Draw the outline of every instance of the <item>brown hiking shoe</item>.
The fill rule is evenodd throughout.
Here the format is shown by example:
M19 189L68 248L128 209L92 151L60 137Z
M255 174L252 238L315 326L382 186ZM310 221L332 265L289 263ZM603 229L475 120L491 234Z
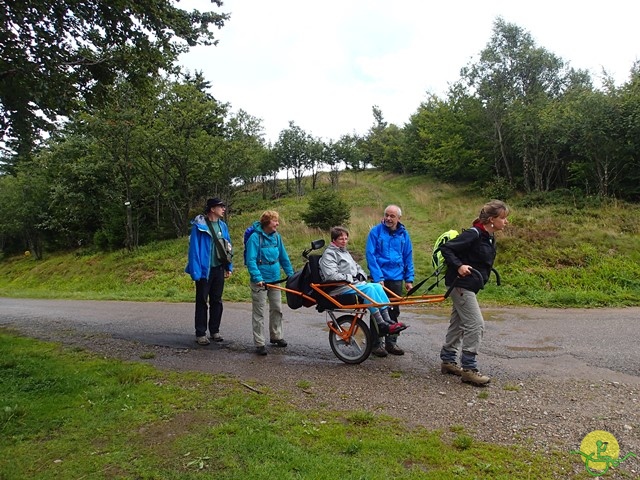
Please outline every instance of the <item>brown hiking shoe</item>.
M490 381L490 377L480 374L477 369L463 369L461 377L462 382L472 384L478 386L483 386L487 385Z
M396 355L400 356L405 354L404 350L399 347L395 344L391 344L387 343L385 347L385 349L389 354Z
M386 357L388 354L386 350L384 349L382 345L372 349L371 353L375 356L380 357Z
M456 363L448 362L443 362L441 365L441 373L444 374L449 374L459 376L461 376L463 371L461 367L459 367Z

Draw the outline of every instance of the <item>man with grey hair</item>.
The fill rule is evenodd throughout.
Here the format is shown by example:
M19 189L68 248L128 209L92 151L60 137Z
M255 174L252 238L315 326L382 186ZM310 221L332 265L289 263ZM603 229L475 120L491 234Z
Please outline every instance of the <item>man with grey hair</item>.
M410 237L405 227L400 221L402 214L401 207L392 204L385 208L383 221L371 229L367 238L366 251L366 257L369 271L373 281L380 283L396 294L402 296L403 285L407 291L413 287L414 275L414 269L412 245ZM376 334L372 352L375 356L384 357L388 354L403 355L405 351L397 346L397 335L386 335L384 347L381 340ZM400 311L398 305L389 309L389 313L392 320L397 322ZM377 333L374 327L373 333Z

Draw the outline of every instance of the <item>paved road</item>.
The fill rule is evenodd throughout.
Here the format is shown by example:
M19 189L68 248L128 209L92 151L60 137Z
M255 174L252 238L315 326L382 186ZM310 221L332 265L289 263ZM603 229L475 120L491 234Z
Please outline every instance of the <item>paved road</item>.
M538 376L617 381L640 383L640 357L638 323L640 308L610 309L552 309L501 308L485 309L486 329L480 364L488 373L515 380ZM105 334L116 338L180 349L227 349L237 354L237 361L248 358L254 360L250 321L250 304L226 302L221 332L225 340L223 344L197 348L193 339L193 304L16 299L0 298L0 326L14 327L31 335L51 329ZM422 373L438 367L438 353L448 323L448 308L431 305L404 309L401 319L411 325L401 336L399 343L407 352L406 356L393 359L404 369ZM324 314L317 313L313 308L292 311L285 307L285 336L291 346L277 353L292 362L320 363L324 362L341 363L330 350Z

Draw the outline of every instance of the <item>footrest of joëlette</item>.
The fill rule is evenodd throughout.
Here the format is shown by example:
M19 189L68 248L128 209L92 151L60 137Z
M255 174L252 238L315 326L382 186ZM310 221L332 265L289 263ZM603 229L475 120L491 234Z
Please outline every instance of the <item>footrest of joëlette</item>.
M315 295L314 297L317 303L316 308L318 312L322 312L326 310L332 310L340 308L339 305L320 295ZM331 297L338 303L344 305L351 305L363 303L356 294L345 294L333 296Z

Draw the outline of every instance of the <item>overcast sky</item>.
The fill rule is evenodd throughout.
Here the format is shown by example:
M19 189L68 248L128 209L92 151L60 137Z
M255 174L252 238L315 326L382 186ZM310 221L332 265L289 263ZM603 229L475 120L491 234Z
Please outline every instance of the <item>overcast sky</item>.
M499 16L530 32L537 44L568 62L572 67L589 70L596 81L604 68L620 85L627 80L633 63L640 58L640 3L636 0L583 1L563 0L528 2L517 0L460 0L456 1L402 0L387 1L375 0L225 0L222 9L214 8L209 0L180 0L180 8L231 13L231 18L217 34L220 41L217 46L195 48L180 60L190 71L201 70L212 85L212 93L218 100L230 103L233 112L242 109L263 121L267 140L275 142L281 130L287 128L290 120L315 137L337 140L340 135L353 132L364 134L373 125L372 105L379 105L386 121L402 127L430 92L443 97L449 85L459 79L460 69L475 60L490 40L495 19Z

